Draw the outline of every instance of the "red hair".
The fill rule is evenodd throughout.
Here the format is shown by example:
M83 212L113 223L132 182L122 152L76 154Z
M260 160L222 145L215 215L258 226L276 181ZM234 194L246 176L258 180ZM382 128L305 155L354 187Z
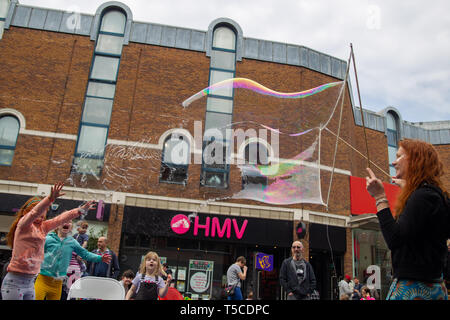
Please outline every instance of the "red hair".
M406 139L399 142L399 147L403 148L406 154L407 160L407 170L404 178L406 182L399 195L395 207L395 216L397 220L404 208L407 200L411 195L422 183L426 182L438 187L448 196L446 191L440 178L444 173L444 167L436 150L432 145L423 141L411 139Z
M28 200L20 209L17 213L16 216L15 220L13 222L7 235L7 243L12 249L13 247L15 234L16 228L17 230L17 225L21 218L24 216L34 208L42 199L42 197L33 197Z

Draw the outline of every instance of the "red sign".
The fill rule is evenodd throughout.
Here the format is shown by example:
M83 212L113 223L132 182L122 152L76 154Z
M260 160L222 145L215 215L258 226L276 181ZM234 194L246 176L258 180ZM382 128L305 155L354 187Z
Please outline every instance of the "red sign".
M366 188L366 179L358 177L350 176L350 182L351 204L351 213L355 215L370 213L377 213L375 201L373 197L371 197ZM397 185L387 183L383 183L385 191L392 213L398 192L401 190Z

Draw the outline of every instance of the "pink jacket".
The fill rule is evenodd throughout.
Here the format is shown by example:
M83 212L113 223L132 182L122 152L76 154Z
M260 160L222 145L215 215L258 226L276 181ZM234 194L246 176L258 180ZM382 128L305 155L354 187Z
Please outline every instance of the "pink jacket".
M11 260L7 269L8 273L9 271L35 275L39 273L41 264L44 258L44 246L47 233L61 225L81 215L78 208L67 211L50 220L45 220L38 224L32 222L42 216L47 210L51 203L49 196L42 200L29 212L19 220L15 233L12 256Z

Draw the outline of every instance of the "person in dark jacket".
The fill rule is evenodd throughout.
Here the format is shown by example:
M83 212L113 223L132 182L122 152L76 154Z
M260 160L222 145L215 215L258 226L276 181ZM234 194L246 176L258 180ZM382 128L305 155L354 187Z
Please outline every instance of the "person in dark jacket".
M112 278L117 280L119 275L120 269L117 256L112 250L107 247L107 237L100 237L97 243L98 249L91 251L94 253L100 255L107 254L111 255L111 262L109 265L103 262L96 263L90 262L87 267L90 276Z
M311 264L303 258L303 244L299 241L294 241L291 249L292 257L285 259L282 264L280 271L280 283L281 285L287 293L287 300L309 300L316 287L316 278Z
M396 201L394 213L392 215L381 180L368 168L369 177L365 177L368 193L376 199L377 214L382 234L391 252L394 279L387 297L388 300L401 300L420 299L447 300L448 296L443 277L444 266L447 253L446 240L449 235L450 212L447 193L440 178L443 174L443 166L438 154L432 145L423 141L407 139L400 141L396 159L393 163L397 173L392 181L402 187Z

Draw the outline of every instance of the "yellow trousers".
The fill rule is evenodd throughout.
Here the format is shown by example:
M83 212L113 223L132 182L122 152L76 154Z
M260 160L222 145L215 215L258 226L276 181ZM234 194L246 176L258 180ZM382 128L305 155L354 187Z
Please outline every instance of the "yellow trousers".
M60 300L62 291L62 286L63 282L62 280L40 274L36 277L35 286L35 300Z

